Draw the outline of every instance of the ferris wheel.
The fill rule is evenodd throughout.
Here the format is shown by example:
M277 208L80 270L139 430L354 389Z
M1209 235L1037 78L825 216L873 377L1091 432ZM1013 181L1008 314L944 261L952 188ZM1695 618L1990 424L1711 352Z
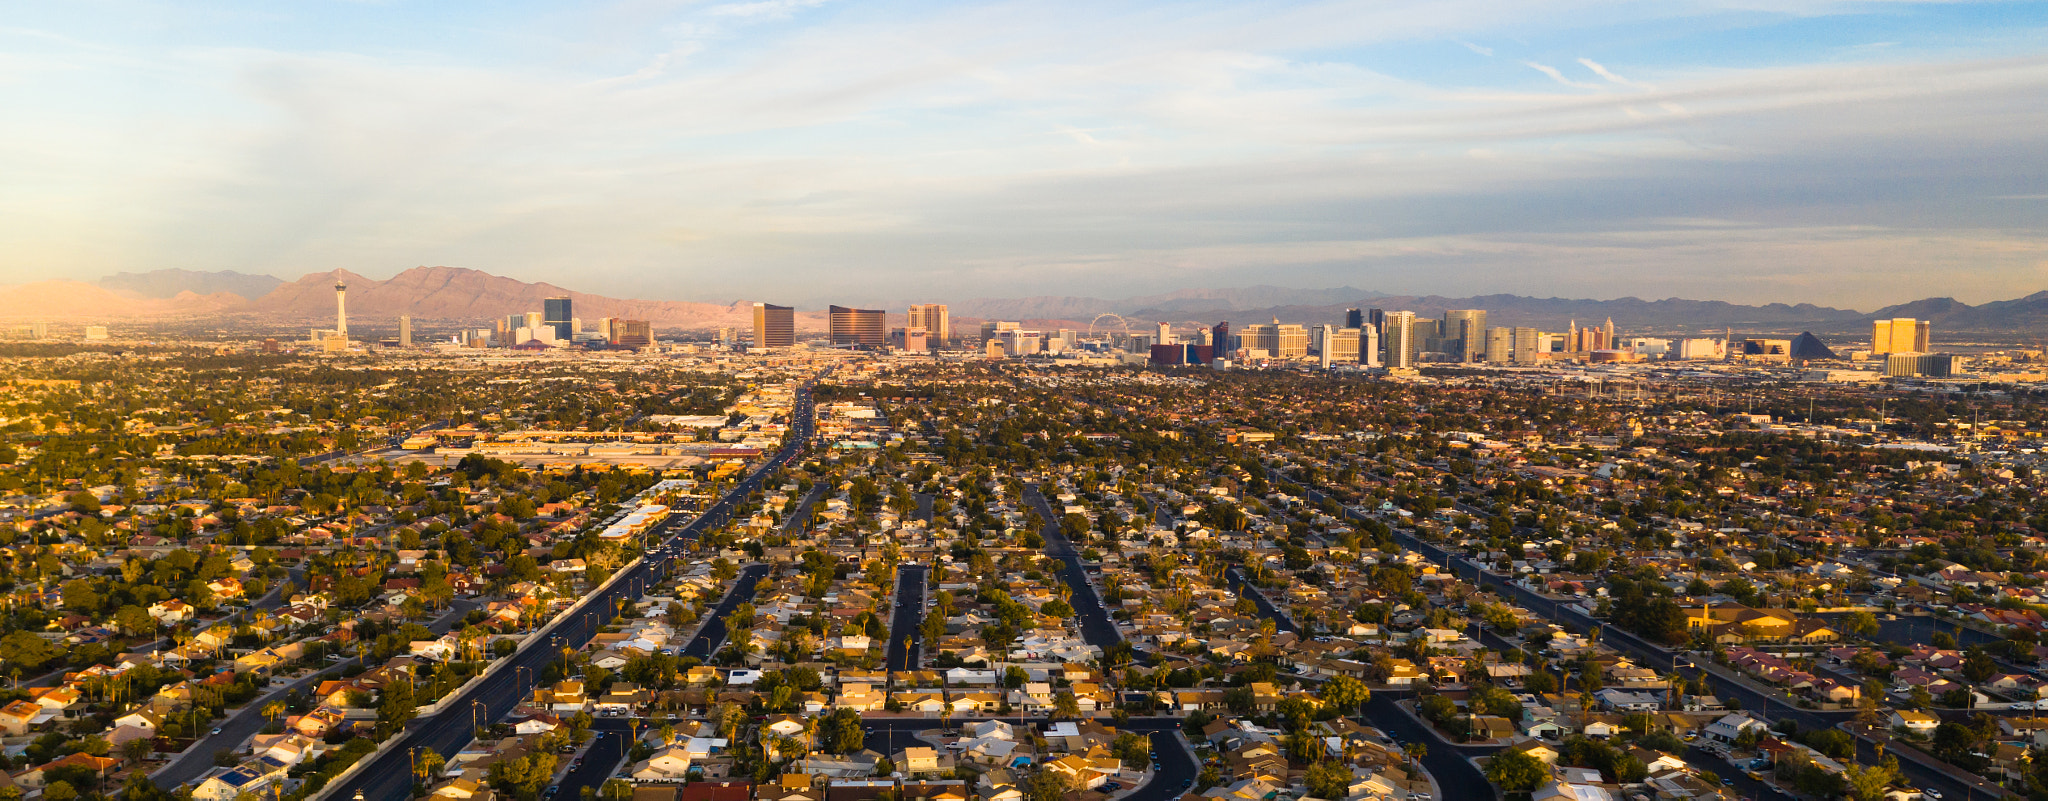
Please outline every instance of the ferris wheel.
M1126 319L1115 313L1104 313L1095 317L1090 323L1088 335L1091 340L1105 337L1109 332L1109 327L1103 324L1105 320L1113 321L1116 329L1125 335L1129 335L1129 325Z

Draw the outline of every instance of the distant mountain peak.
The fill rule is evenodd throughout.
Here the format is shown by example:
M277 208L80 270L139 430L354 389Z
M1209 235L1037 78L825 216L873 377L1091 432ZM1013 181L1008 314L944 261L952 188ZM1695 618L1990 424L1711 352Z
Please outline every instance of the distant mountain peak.
M172 268L139 273L121 272L98 279L97 285L113 291L150 299L171 299L187 291L199 297L229 293L249 301L262 296L285 282L271 275L242 273L234 271L196 271Z

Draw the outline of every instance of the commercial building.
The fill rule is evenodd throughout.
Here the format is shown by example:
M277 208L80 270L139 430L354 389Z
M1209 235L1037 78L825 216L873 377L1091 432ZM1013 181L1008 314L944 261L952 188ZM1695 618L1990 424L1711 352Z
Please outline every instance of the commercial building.
M1365 319L1363 311L1357 308L1351 308L1346 310L1345 315L1345 327L1357 329L1365 327Z
M1308 353L1308 333L1306 327L1296 324L1280 324L1276 317L1271 324L1254 324L1246 327L1242 336L1244 349L1276 360L1305 359Z
M1608 350L1613 348L1615 340L1614 327L1610 317L1603 328L1588 327L1584 328L1577 327L1575 319L1568 327L1564 350L1571 353L1589 353L1596 350Z
M932 344L932 349L939 349L952 340L951 333L948 306L944 304L914 304L909 307L906 328L923 328L927 333L927 338Z
M754 308L754 346L761 348L786 348L794 345L794 308L763 303L755 303Z
M1665 358L1671 353L1672 345L1670 339L1641 337L1633 337L1620 342L1617 347L1627 350L1639 356L1647 358Z
M1694 338L1679 341L1677 347L1677 358L1683 360L1708 360L1725 359L1727 355L1727 340L1716 339Z
M1953 376L1953 356L1949 354L1907 352L1887 354L1884 374L1888 377L1913 377L1946 378Z
M1512 361L1514 342L1514 329L1503 327L1491 327L1486 330L1484 354L1484 361L1490 364L1506 364Z
M399 347L410 347L413 345L412 322L412 317L403 315L399 317L399 326L398 343Z
M566 342L571 340L575 332L573 320L572 303L570 298L565 296L545 298L543 305L543 315L542 324L552 331L552 339Z
M984 321L981 326L981 339L984 343L995 340L1000 336L1001 332L1021 329L1021 323L1009 321Z
M1355 364L1360 361L1361 349L1360 343L1361 331L1355 327L1335 328L1326 325L1321 327L1322 339L1318 346L1325 366L1336 364Z
M1925 353L1931 350L1930 337L1930 323L1912 318L1894 318L1874 321L1872 349L1873 354L1910 353Z
M1470 362L1481 360L1485 352L1485 338L1487 312L1483 310L1448 310L1444 313L1441 335L1444 351L1459 361Z
M1043 333L1036 330L1026 330L1018 327L1004 329L998 332L993 342L997 343L999 349L1005 356L1020 357L1035 355L1043 350Z
M1213 357L1213 350L1208 346L1182 343L1154 344L1149 347L1148 362L1155 366L1209 365Z
M610 336L608 341L611 346L638 348L652 346L651 325L649 321L637 320L615 319L610 321Z
M866 347L882 347L887 345L889 331L884 310L860 309L833 305L828 307L828 340L836 345L856 345Z
M1420 343L1416 341L1417 321L1413 312L1405 311L1386 312L1384 326L1386 349L1385 365L1390 369L1408 370L1415 367L1417 357L1420 352Z
M1541 360L1546 349L1547 339L1540 330L1532 327L1519 326L1512 328L1511 337L1512 341L1510 359L1514 364L1533 364Z

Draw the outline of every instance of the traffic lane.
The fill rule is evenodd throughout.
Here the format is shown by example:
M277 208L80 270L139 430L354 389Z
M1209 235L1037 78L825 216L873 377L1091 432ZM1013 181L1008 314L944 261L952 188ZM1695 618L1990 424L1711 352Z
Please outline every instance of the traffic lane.
M1036 486L1026 485L1025 498L1047 522L1042 535L1046 542L1045 555L1064 561L1065 565L1060 574L1072 591L1069 601L1076 611L1076 619L1084 639L1088 644L1105 649L1123 641L1122 634L1116 628L1086 577L1074 548L1061 532L1057 517L1053 514L1049 504Z
M514 681L531 680L535 672L552 658L551 649L530 648L513 657L483 681L450 703L442 713L415 724L386 750L348 780L328 793L328 797L345 797L360 791L368 801L398 800L410 797L409 752L414 747L431 747L443 754L455 754L472 739L479 722L494 721L511 710L525 694L514 688ZM579 644L587 642L595 627L583 626L585 615L573 621L552 622L533 634L571 632L566 641ZM798 451L801 440L795 440L755 472L754 479L780 468ZM622 580L603 593L593 605L614 604L628 584ZM643 559L626 576L645 580L657 574L657 566ZM684 527L684 533L699 531L707 520L701 515ZM799 390L798 407L809 410L809 385ZM739 488L720 498L721 507L739 496ZM680 535L662 540L666 544L675 544ZM658 566L664 571L671 558Z
M752 599L756 583L766 574L768 567L764 565L751 565L743 569L733 588L721 602L710 612L711 618L685 648L681 655L695 657L705 662L726 639L726 627L724 619L739 603Z
M1804 728L1825 728L1853 714L1848 712L1827 715L1800 708L1695 667L1691 672L1695 678L1704 677L1721 697L1738 699L1744 708L1770 712L1775 707L1773 718L1791 717ZM1537 595L1532 591L1509 582L1503 577L1484 571L1464 559L1452 559L1453 570L1460 575L1472 574L1483 586L1496 587L1517 598L1519 603L1554 620L1567 618L1587 628L1602 623L1568 605ZM1916 785L1967 796L1975 789L1962 781L1910 759L1900 759L1901 773ZM1607 626L1602 632L1608 646L1633 653L1653 665L1661 663L1668 665L1673 653L1659 646L1654 646L1624 630ZM1448 552L1405 533L1396 532L1397 541L1439 561L1449 558ZM1874 745L1858 737L1858 759L1868 764L1877 764L1879 760Z
M783 530L784 536L793 536L801 532L806 525L811 511L817 501L821 499L827 487L825 481L816 482L800 503L798 507L784 524Z
M1904 644L1909 646L1931 642L1933 633L1939 632L1947 634L1955 639L1959 647L1965 648L1976 645L1988 645L2003 640L1998 636L1974 629L1956 625L1930 616L1926 617L1901 614L1890 620L1880 613L1878 617L1878 634L1873 638L1880 641ZM1839 619L1844 615L1823 616Z
M1466 801L1495 798L1493 787L1475 765L1467 760L1468 756L1489 753L1499 748L1479 747L1463 747L1448 745L1395 705L1396 701L1409 696L1405 693L1374 692L1365 709L1365 720L1400 743L1420 743L1427 749L1420 760L1423 769L1435 779L1444 801L1455 799Z
M1175 798L1192 789L1200 773L1200 765L1192 753L1172 731L1156 731L1149 734L1155 767L1153 774L1145 784L1126 797L1126 801L1164 801Z
M894 671L913 669L917 653L916 639L920 631L919 625L923 617L926 570L924 566L905 566L898 567L896 602L890 626L892 636L887 657L887 670Z
M1741 767L1696 745L1689 745L1682 757L1697 770L1710 772L1736 789L1743 798L1761 799L1772 795L1774 790L1771 784L1749 778Z
M406 738L335 791L345 795L360 789L368 800L408 798L410 791L409 774L402 761L411 747L431 747L443 754L456 753L473 738L476 723L497 720L519 703L526 687L543 667L560 654L556 650L562 643L585 644L596 631L591 615L581 615L555 624L556 630L542 630L550 635L550 648L532 647L512 657L511 662L434 716L402 736ZM592 605L598 609L617 602L629 584L623 580L599 595ZM647 578L653 574L653 567L644 561L628 577ZM743 571L741 582L759 576L767 567L753 566L757 572ZM722 629L723 621L713 622Z
M864 732L863 747L891 757L907 748L930 745L917 737L920 733L929 729L937 729L938 720L929 721L930 725L922 729L879 727L870 722L864 724Z
M1232 566L1226 572L1226 577L1239 594L1251 598L1260 611L1262 616L1274 621L1278 630L1300 634L1299 628L1260 592L1246 580L1237 566Z
M207 734L199 744L150 775L150 780L160 788L169 789L197 780L214 768L213 755L219 751L236 749L263 730L269 722L263 714L263 707L287 694L333 676L355 662L354 657L294 680L286 686L283 693L274 690L257 700L245 705L237 712L211 726L218 734ZM428 629L436 634L446 633L470 610L479 606L474 601L451 602L449 611L428 625Z
M622 731L592 731L593 739L581 758L549 793L550 797L567 801L574 801L581 798L581 788L590 787L594 791L610 778L628 752L630 734Z

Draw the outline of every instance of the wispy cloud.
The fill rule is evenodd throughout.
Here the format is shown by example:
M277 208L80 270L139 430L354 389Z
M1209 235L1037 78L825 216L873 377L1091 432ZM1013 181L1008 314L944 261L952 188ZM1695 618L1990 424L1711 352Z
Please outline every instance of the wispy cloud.
M1490 57L1494 56L1495 52L1492 48L1484 47L1474 43L1460 40L1458 44L1479 55Z
M1595 74L1611 83L1621 85L1642 88L1651 88L1646 85L1621 77L1602 65L1589 58L1580 57L1577 61Z
M823 6L829 0L760 0L756 2L730 3L711 6L706 13L718 16L778 19L787 18L799 11Z
M1523 61L1525 65L1548 76L1558 83L1569 87L1585 89L1600 89L1599 85L1575 81L1565 76L1561 71L1554 67L1534 61Z

